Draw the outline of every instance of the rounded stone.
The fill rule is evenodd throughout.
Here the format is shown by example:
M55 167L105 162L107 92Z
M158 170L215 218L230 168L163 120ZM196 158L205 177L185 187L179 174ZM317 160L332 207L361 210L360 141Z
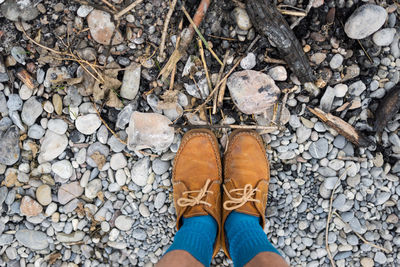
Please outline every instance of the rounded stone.
M45 206L49 205L52 201L51 194L51 187L45 184L40 186L39 186L36 191L36 198L39 203L44 206Z
M63 160L57 162L52 165L52 171L59 176L64 179L67 179L71 177L73 173L73 168L69 160Z
M101 126L101 121L96 114L88 114L86 115L80 116L76 119L75 124L77 130L83 134L88 135L95 133L97 129Z

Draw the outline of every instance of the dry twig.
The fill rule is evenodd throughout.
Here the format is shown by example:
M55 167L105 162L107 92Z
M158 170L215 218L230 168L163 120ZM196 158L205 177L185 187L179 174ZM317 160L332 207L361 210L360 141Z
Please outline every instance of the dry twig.
M239 65L242 58L240 58L237 62L232 68L225 76L215 87L210 93L204 102L195 109L193 113L194 114L201 110L212 98L215 93L224 81L228 80L227 79L230 75L236 68Z
M203 47L202 42L199 38L198 40L198 42L199 50L200 54L204 69L208 85L208 86L211 90L212 86L211 80L210 78L208 69L207 64L205 58L204 51Z
M333 257L331 253L328 241L329 230L329 226L332 216L332 209L333 197L335 193L335 191L340 182L346 174L348 170L351 167L348 167L340 176L336 182L336 183L333 189L332 190L330 198L329 207L328 216L326 224L325 235L325 244L328 256L330 260L331 264L332 267L335 267L335 263L333 259Z
M101 1L116 12L117 10L114 5L113 5L106 0L101 0Z
M98 109L97 108L95 103L93 99L91 97L92 104L99 118L109 131L116 137L118 141L125 145L127 145L127 142L121 139L108 125L101 116L101 115Z
M173 0L171 4L170 3L170 7L165 19L162 34L161 39L161 43L159 49L160 56L163 60L165 57L165 53L164 53L166 37L167 36L168 26L172 15L175 9L175 8L177 1L178 0Z
M301 20L307 16L309 12L313 5L314 1L315 0L309 0L309 2L305 10L305 16L299 17L295 22L290 25L291 30L292 29L298 25L301 21Z
M115 20L119 20L120 18L121 17L127 13L135 7L142 2L144 1L142 0L137 0L135 1L119 12L114 16L115 18Z
M270 132L274 132L274 131L278 130L278 127L272 126L249 125L186 125L174 124L170 124L170 127L179 128L179 129L183 128L192 129L202 128L215 129L246 129L251 130L249 129L256 130L262 130Z
M218 74L217 81L216 83L218 84L222 78L222 77L224 70L230 51L228 51L230 50L226 51L225 56L224 54L223 64L220 68L220 70ZM212 114L216 114L217 110L217 105L219 94L219 93L223 87L221 84L219 91L218 89L216 93L215 93L213 101L213 109Z

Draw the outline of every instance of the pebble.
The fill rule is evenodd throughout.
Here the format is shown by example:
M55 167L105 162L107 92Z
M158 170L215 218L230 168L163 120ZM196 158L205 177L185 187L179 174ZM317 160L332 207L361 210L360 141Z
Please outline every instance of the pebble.
M287 78L287 73L286 69L282 66L278 66L271 68L268 72L268 74L273 80L278 81L285 81Z
M1 11L4 16L8 19L12 21L19 21L20 19L23 21L29 21L35 19L39 14L39 12L35 5L31 5L30 1L26 2L20 2L12 0L6 0L1 6Z
M250 52L241 60L240 65L244 70L250 70L254 68L256 64L256 58L255 54Z
M126 157L122 154L124 153L117 153L112 155L110 161L110 165L113 170L116 170L121 169L127 166L127 162Z
M32 95L33 91L24 84L23 84L20 89L19 91L19 95L22 100L26 100L30 98Z
M23 103L22 99L16 94L12 94L8 96L7 106L9 110L10 111L14 111L21 110Z
M373 259L365 257L363 257L360 262L362 267L373 267L374 265L374 263Z
M36 201L30 197L28 196L24 196L21 201L20 208L21 213L26 216L36 216L40 214L43 210L42 206Z
M135 229L132 233L132 237L137 240L143 241L146 240L147 236L146 232L142 229Z
M228 79L227 84L229 90L234 103L240 111L246 114L258 114L263 112L272 106L277 100L280 94L280 90L270 76L261 72L250 70L246 70L233 73Z
M102 188L102 183L100 179L93 179L93 180L89 182L85 188L85 196L90 199L92 199L96 198L98 192L100 192Z
M166 194L163 192L159 192L156 197L154 201L154 207L158 210L164 205L166 198Z
M75 125L77 130L83 134L88 135L95 133L97 129L101 126L101 121L98 117L97 114L86 114L88 115L83 115L78 117L75 121Z
M233 11L233 16L238 27L240 29L244 31L245 31L249 30L252 26L251 21L245 9L238 7L236 7Z
M325 138L322 138L317 141L312 143L309 148L309 152L313 158L320 159L324 158L327 156L328 150L329 147L328 142Z
M362 81L358 81L353 83L349 86L349 93L355 96L359 96L366 90L366 86Z
M332 58L329 63L329 65L331 68L332 69L338 69L342 64L344 59L342 55L338 54L335 54Z
M18 230L15 235L15 238L24 246L29 248L33 250L42 250L47 248L49 244L47 239L48 239L47 235L44 233L39 231L26 229L21 229L23 230Z
M143 113L134 111L132 115L130 121L129 126L126 131L128 135L128 149L136 151L141 149L150 148L153 150L158 152L166 149L172 144L174 137L174 129L169 126L172 122L166 117L160 114L154 113Z
M383 7L377 5L371 4L364 4L355 10L352 14L347 20L344 28L345 32L349 38L356 39L362 39L369 36L378 30L382 27L386 20L388 15L386 11Z
M124 73L122 84L120 91L121 98L122 97L131 100L133 100L136 96L139 90L141 74L141 65L137 63L133 62L132 62L130 66L126 68L125 72Z
M69 234L63 233L58 233L56 234L56 238L59 242L66 243L77 242L81 241L85 237L85 233L81 231L77 231Z
M328 113L331 110L334 99L336 94L335 89L329 86L328 86L325 91L324 95L321 97L320 102L320 106L323 111Z
M80 186L79 182L71 182L73 183L65 184L61 185L61 186L58 191L58 201L61 205L65 205L66 204L73 199L80 197L83 193L84 189Z
M125 185L126 181L126 175L124 171L125 170L119 169L116 172L115 177L116 181L119 186L121 186Z
M116 28L112 20L110 14L104 11L98 10L93 10L87 17L87 21L90 31L91 35L95 41L101 44L106 45L117 45L121 43L124 39L121 34ZM113 39L111 43L111 38Z
M134 222L134 220L133 219L129 217L124 215L121 215L117 217L115 221L115 225L119 230L124 231L129 231L131 229Z
M344 97L346 94L348 90L348 86L345 84L336 84L334 88L336 98L337 97Z
M13 126L9 127L6 131L0 132L0 164L11 165L15 164L19 159L20 157L19 136L20 137L18 128L17 127L13 125Z
M158 158L156 158L152 163L152 168L155 174L160 175L161 175L168 171L168 170L170 166L170 162L168 161L164 161Z
M145 218L149 217L150 216L150 212L147 206L143 203L142 202L139 206L139 211L141 215Z
M94 8L91 6L86 5L82 5L78 8L77 13L77 15L80 17L85 18Z
M132 180L136 185L140 186L144 186L148 183L147 182L149 176L150 160L148 157L144 157L136 162L133 166L131 170L131 176Z
M389 46L392 42L396 33L396 29L394 28L386 28L378 31L373 35L373 42L378 46Z
M52 164L52 171L57 175L64 179L67 179L71 177L73 173L73 168L70 162L71 161L65 160L61 160L63 161L59 161Z
M29 126L33 125L38 117L42 114L43 110L41 103L37 101L36 97L31 97L24 103L21 115L21 118L24 123Z
M42 142L40 149L39 162L46 161L50 161L54 159L60 155L64 151L68 144L68 140L66 136L57 134L52 131L48 130Z
M379 252L376 252L374 259L374 261L380 264L385 264L387 262L387 258L385 254L383 252L377 251Z
M68 128L68 124L63 120L59 119L52 119L50 120L49 120L47 125L48 129L60 135L61 135L65 134Z
M45 184L40 186L39 186L36 191L36 198L37 200L41 205L45 206L49 205L52 201L51 192L51 187Z

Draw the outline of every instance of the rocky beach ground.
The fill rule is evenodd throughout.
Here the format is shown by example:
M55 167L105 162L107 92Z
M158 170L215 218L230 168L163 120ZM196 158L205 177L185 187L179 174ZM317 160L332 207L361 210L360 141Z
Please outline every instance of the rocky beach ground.
M179 42L180 34L189 24L178 2L167 26L164 52L160 54L164 24L174 1L158 0L130 1L119 0L97 1L0 0L0 266L152 266L157 263L173 240L176 231L175 212L172 199L172 163L187 125L201 125L213 128L224 151L231 127L256 127L264 139L271 168L271 175L265 232L291 266L400 266L400 183L400 115L396 110L379 132L376 126L384 97L400 103L396 87L400 79L399 4L388 0L378 3L353 0L315 1L285 0L275 3L290 25L295 23L294 31L317 79L311 83L301 83L277 52L274 43L256 30L243 4L238 1L212 1L199 30L208 42L202 49L196 35L171 76L163 80L159 75ZM318 108L346 122L365 138L363 144L358 144L317 118L308 108ZM212 262L212 266L231 266L232 262L221 251ZM225 93L203 105L214 88L219 86L227 89ZM191 0L184 3L192 17L200 1Z

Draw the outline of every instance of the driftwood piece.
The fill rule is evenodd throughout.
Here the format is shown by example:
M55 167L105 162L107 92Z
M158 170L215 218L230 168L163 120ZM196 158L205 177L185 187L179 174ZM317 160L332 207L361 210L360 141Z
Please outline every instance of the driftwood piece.
M294 73L302 83L312 82L316 79L311 68L308 60L303 51L302 47L292 31L286 21L273 3L268 0L247 0L246 5L247 10L253 25L259 33L265 36L274 43L279 53Z
M379 133L382 132L385 127L389 121L393 118L395 114L397 114L400 108L400 85L397 85L388 92L379 105L375 113L375 117L374 130Z
M313 109L308 106L309 111L316 115L319 119L342 135L348 140L354 144L359 147L367 147L373 143L356 130L351 125L340 118L331 114L332 113L326 113L321 110L317 108Z

